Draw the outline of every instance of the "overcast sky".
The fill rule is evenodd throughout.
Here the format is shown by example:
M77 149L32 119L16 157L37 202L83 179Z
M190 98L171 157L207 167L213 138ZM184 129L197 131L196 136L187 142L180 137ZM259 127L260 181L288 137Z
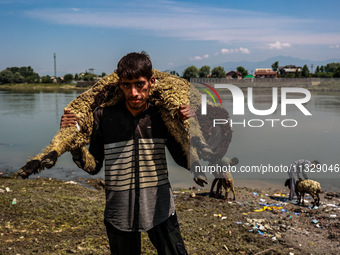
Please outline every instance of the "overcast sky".
M211 66L228 61L259 61L275 56L288 56L314 60L340 58L340 1L336 0L317 1L311 0L290 1L232 0L207 1L199 0L172 1L138 0L132 1L94 0L0 0L0 71L10 66L30 66L41 75L49 74L53 76L53 53L57 54L57 69L58 75L83 72L90 68L94 68L96 73L104 72L109 73L114 70L120 58L129 52L145 50L149 53L156 69L163 70L185 65L195 65L199 67L206 64Z

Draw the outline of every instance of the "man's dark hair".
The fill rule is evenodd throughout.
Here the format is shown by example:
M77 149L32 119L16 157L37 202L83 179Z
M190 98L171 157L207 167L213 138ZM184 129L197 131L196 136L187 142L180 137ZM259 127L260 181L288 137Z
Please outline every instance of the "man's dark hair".
M234 164L232 165L237 165L239 163L239 159L236 157L235 157L231 159L231 162Z
M320 165L320 162L318 160L314 160L312 163L313 164L317 165L316 166Z
M144 51L140 52L142 53L138 53L136 52L130 53L123 57L118 63L116 72L119 78L133 79L137 79L140 77L145 77L149 81L153 74L152 69L152 63L148 54Z

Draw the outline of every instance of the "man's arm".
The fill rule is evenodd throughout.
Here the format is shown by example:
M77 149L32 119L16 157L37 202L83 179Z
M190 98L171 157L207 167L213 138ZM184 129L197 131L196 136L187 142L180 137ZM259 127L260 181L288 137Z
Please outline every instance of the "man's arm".
M91 137L90 148L90 154L85 147L76 150L70 151L73 160L79 168L81 168L92 175L97 174L100 170L102 166L104 157L104 153L102 137L99 126L100 121L100 117L98 116L102 114L102 110L94 110L94 121L93 132ZM78 119L75 114L70 113L69 109L65 111L61 119L60 126L62 128L73 126L76 126Z

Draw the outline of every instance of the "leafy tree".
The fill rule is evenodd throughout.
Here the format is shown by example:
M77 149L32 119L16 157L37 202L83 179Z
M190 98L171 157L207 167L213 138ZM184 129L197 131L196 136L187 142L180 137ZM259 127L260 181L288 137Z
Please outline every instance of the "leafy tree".
M272 66L273 71L278 71L279 63L279 61L277 61L273 63Z
M308 65L304 65L302 69L301 75L303 75L301 76L306 78L309 77L310 72L307 66Z
M320 68L320 72L323 72L321 73L325 72L325 66L322 65Z
M25 79L20 73L21 72L15 72L13 75L13 83L22 83L26 80Z
M315 72L315 73L319 73L320 72L320 68L321 67L317 66Z
M333 77L338 78L340 78L340 65L334 70Z
M12 83L13 81L13 73L10 71L6 69L6 70L1 71L0 74L0 84L5 84Z
M205 65L203 66L199 69L199 77L202 78L207 78L208 76L209 74L210 76L210 66Z
M224 67L220 66L213 68L211 72L211 77L214 78L224 78L226 77L226 73L224 69Z
M340 65L340 63L336 63L332 62L334 63L328 63L326 66L325 71L328 72L335 72L336 70Z
M79 80L79 76L78 73L76 73L74 78L77 82Z
M248 75L248 72L244 67L240 66L238 68L237 66L237 71L241 73L242 77L244 77Z
M29 83L39 83L40 79L40 76L36 73L35 73L27 77L26 78L26 82Z
M84 81L94 81L95 77L97 77L97 75L95 74L90 73L86 73L83 78Z
M199 76L199 71L197 67L193 65L188 67L184 70L183 74L183 78L189 80L191 79L189 78L198 78Z
M53 83L53 82L52 78L48 75L44 76L41 77L42 83Z
M64 77L64 82L71 82L73 79L73 75L71 74L65 74Z
M104 72L102 72L101 77L105 77L106 75L106 73Z
M22 66L24 67L7 67L6 70L12 73L14 81L13 79L12 82L19 83L27 82L31 83L34 82L38 82L40 78L38 74L34 72L33 67L32 69L29 65L28 67Z

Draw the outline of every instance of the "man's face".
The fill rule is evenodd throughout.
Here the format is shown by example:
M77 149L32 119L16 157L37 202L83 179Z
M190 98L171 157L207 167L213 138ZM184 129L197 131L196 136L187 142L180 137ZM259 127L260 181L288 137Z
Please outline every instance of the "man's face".
M127 108L133 115L137 115L139 112L143 111L146 107L150 89L154 86L155 82L155 78L153 76L148 82L147 78L143 77L139 77L139 78L130 79L122 78L120 81L120 87L122 90L124 94Z

